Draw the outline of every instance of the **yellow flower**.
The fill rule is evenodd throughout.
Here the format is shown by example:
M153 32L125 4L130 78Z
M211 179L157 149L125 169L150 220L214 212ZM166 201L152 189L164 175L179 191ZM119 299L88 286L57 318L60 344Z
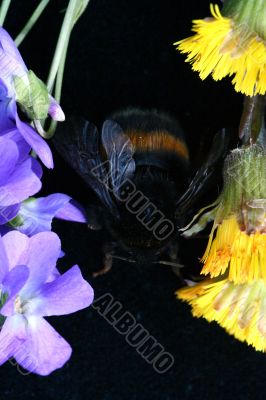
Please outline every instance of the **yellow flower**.
M201 273L206 275L209 274L213 278L225 273L228 269L228 276L229 280L239 284L248 282L250 284L253 280L262 279L266 282L266 234L258 232L248 234L244 231L241 231L235 216L226 219L217 227L215 240L211 234L210 236L208 246L202 259L205 263Z
M210 322L215 321L229 333L242 342L246 342L254 347L258 351L266 352L266 286L264 280L256 280L249 284L244 284L236 285L227 278L217 279L206 279L192 287L184 288L177 291L176 294L178 298L187 302L192 306L192 312L195 317L203 317Z
M201 210L189 225L183 229L184 235L188 236L203 229L210 220L214 220L213 226L205 253L202 258L204 264L201 273L209 276L202 281L191 287L182 288L176 292L178 298L191 304L193 316L202 317L209 321L215 321L238 339L246 342L258 350L266 352L266 147L259 145L254 145L246 148L233 150L225 160L224 173L224 188L218 199L211 206Z
M228 272L228 279L236 284L249 283L260 278L266 282L266 148L257 144L246 148L233 150L225 160L224 175L224 189L210 211L202 210L195 218L204 212L197 222L192 221L188 226L182 229L184 236L189 236L203 229L210 220L214 220L213 226L205 253L202 258L203 266L201 274L208 275L213 278Z
M212 17L206 19L193 21L193 30L195 35L175 43L174 44L181 53L188 53L187 61L193 65L193 70L199 72L200 78L204 80L210 75L217 81L222 79L227 76L233 76L232 82L235 86L235 90L249 96L266 93L266 43L263 37L258 34L249 23L242 22L235 16L226 17L221 14L218 5L210 5ZM263 13L265 13L265 6L259 6L263 7Z

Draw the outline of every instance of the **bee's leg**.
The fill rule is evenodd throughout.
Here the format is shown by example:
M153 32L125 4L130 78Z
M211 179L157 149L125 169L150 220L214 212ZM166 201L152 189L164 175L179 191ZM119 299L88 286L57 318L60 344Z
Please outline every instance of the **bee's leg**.
M112 267L112 254L110 253L106 253L104 259L104 264L103 268L98 271L94 272L92 275L93 277L97 277L105 274L110 271L110 270Z
M100 270L93 273L92 275L93 277L97 277L105 274L112 269L113 257L115 246L115 244L113 243L108 243L103 246L103 251L104 255L103 262L103 266Z
M88 223L87 224L88 228L92 230L100 230L102 229L102 225L100 221L99 207L92 205L86 209L86 215Z
M175 241L170 244L168 252L170 259L172 263L176 263L176 265L173 265L171 268L174 273L181 279L183 280L183 276L182 275L181 270L183 267L184 266L180 264L180 259L179 261L178 254L179 246L177 241Z

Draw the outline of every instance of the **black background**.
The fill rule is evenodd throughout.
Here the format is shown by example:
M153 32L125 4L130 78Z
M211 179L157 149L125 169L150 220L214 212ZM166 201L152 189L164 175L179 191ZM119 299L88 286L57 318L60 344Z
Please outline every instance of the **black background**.
M53 226L60 236L67 256L63 264L65 268L77 263L94 288L96 298L105 293L111 293L114 298L122 303L124 311L129 311L175 358L174 366L167 373L160 375L99 315L92 308L64 317L50 318L51 324L73 345L73 356L63 369L56 371L50 377L22 376L10 363L2 366L0 372L0 399L48 399L139 400L234 399L265 398L266 359L264 354L257 353L250 347L235 340L215 324L209 324L203 320L193 319L188 306L175 300L174 291L181 285L176 276L166 267L153 266L141 269L125 262L116 262L111 272L94 280L90 274L101 265L101 234L89 232L84 225L58 222ZM191 153L196 166L198 150L205 154L214 133L221 126L237 126L241 111L242 97L234 92L229 81L215 83L209 78L203 83L184 61L184 56L178 54L172 46L172 42L189 35L192 18L202 18L209 15L209 1L134 0L91 0L89 6L73 31L66 66L62 103L65 112L82 114L95 123L100 124L105 117L115 109L131 105L159 108L170 112L178 118L187 134ZM63 14L59 12L65 7L67 1L53 0L36 26L21 46L21 51L27 65L42 79L46 80ZM90 198L90 193L78 177L55 155L55 169L44 174L42 194L65 192L84 203ZM38 2L29 0L13 1L5 26L14 38ZM199 268L197 258L201 245L192 240L185 247L183 263L194 253L195 267Z

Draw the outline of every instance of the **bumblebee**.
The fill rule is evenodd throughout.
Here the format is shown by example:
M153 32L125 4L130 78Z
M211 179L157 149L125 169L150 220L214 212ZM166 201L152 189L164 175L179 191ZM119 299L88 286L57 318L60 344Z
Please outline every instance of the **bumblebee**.
M100 135L94 124L80 118L72 117L66 126L55 134L55 146L64 158L96 193L101 203L88 208L88 226L92 229L105 228L111 237L104 246L104 265L102 270L94 274L96 276L112 268L112 258L120 258L141 264L157 262L170 265L174 268L179 268L178 253L178 228L183 224L186 211L209 180L215 165L224 153L225 134L221 134L209 158L189 185L190 167L189 153L184 134L177 121L168 114L154 110L144 110L137 108L130 108L113 113L103 124ZM126 257L119 256L119 251L126 253ZM166 255L166 261L161 260L162 253Z

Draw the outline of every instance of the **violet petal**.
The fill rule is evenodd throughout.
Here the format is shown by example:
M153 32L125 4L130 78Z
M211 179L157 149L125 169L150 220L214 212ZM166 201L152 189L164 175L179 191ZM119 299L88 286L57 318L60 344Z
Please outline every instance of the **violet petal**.
M45 166L48 168L53 168L53 159L51 151L48 145L42 137L29 125L23 122L19 119L18 115L16 115L16 124L21 134L29 145L31 146Z
M51 95L49 95L50 103L48 112L51 117L53 120L61 122L65 120L65 115L61 107Z
M71 201L67 203L61 208L58 211L55 215L55 217L61 219L70 221L83 223L87 223L87 220L85 211L82 206L75 201L71 199Z
M2 236L1 238L0 236L0 282L1 284L3 280L7 274L9 270L9 265L8 258L6 252Z
M31 199L21 204L19 214L25 222L22 226L17 229L26 234L31 236L39 232L46 231L51 231L51 226L52 220L54 216L71 198L64 194L57 193L44 197L35 199Z
M28 318L27 331L27 338L23 343L20 349L18 348L13 355L17 362L24 368L37 374L45 376L57 369L62 367L66 363L70 357L72 352L70 345L65 340L45 319L32 316Z
M46 284L42 287L39 295L41 300L38 309L35 311L40 315L46 316L57 315L62 315L72 313L85 308L89 306L93 301L94 293L92 288L87 281L84 280L81 274L80 268L76 265L52 282Z
M43 173L41 165L34 157L31 157L31 164L32 164L31 166L32 170L36 176L40 179L42 178Z
M19 63L21 64L22 68L27 72L27 68L25 64L15 43L9 34L4 28L0 27L0 44L3 50Z
M8 260L9 268L10 269L14 268L17 265L22 265L25 258L24 253L26 251L29 244L29 238L25 235L17 231L13 230L2 237L2 239L5 249Z
M13 117L12 110L10 106L10 105L12 101L8 98L2 98L4 99L0 99L0 131L1 133L4 131L12 129L16 126L15 125L14 121L12 121ZM0 84L0 88L1 90L1 86ZM1 92L0 94L1 96Z
M53 232L41 232L29 238L29 242L27 250L25 251L20 259L20 265L27 265L30 271L30 275L28 280L23 288L21 292L22 297L29 297L38 287L44 283L53 271L56 265L57 260L60 254L61 248L61 243L59 237Z
M18 213L20 208L20 204L16 204L6 207L1 207L0 205L0 225L5 224L15 218Z
M6 316L11 315L14 313L14 303L15 297L21 289L25 283L28 278L29 274L29 269L25 266L16 266L8 273L3 281L3 289L5 293L8 293L8 299L5 305L4 305L0 311L2 315Z
M18 149L14 141L11 140L4 137L0 137L0 185L1 185L5 184L7 179L9 176L13 171L14 170L19 157L19 154Z
M3 206L7 206L16 204L37 193L41 188L41 182L39 178L34 174L31 168L33 161L30 157L20 164L11 175L4 186L0 187L0 204Z
M20 313L11 317L8 317L5 321L0 332L0 366L16 353L26 339L25 322L24 318Z
M18 149L19 155L19 160L20 162L25 160L28 156L30 152L31 148L29 144L27 143L20 133L16 127L13 127L13 128L6 131L1 131L0 135L5 137L3 138L5 138L13 140L16 144Z

